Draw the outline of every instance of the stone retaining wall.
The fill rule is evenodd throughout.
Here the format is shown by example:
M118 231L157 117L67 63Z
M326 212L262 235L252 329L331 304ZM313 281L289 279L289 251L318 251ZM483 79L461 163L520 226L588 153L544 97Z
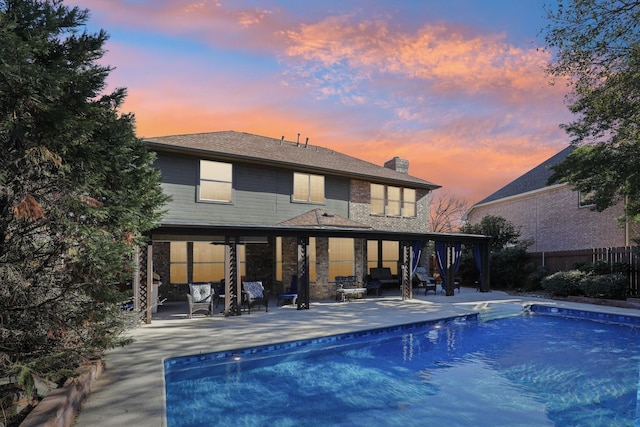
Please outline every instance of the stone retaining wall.
M72 426L84 400L91 391L95 383L106 367L105 362L101 360L91 364L80 368L78 376L67 381L67 383L61 388L54 390L39 403L31 412L20 425L20 427L67 427Z

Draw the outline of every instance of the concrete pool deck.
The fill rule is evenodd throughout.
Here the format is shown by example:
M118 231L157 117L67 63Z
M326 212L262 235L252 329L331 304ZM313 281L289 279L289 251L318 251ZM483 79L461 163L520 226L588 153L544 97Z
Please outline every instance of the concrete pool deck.
M400 296L373 296L344 303L331 301L312 302L310 310L296 310L294 306L275 307L275 300L271 302L268 314L264 309L235 317L226 317L217 313L213 316L197 316L187 319L187 303L166 303L158 308L151 324L135 328L129 334L134 340L133 344L111 350L106 355L107 368L83 405L74 425L80 427L126 425L139 427L150 426L166 426L163 361L167 358L220 351L350 332L394 325L441 319L483 311L490 307L498 311L535 303L582 310L640 317L640 310L565 302L533 297L512 296L500 291L481 293L469 288L462 288L460 293L448 297L442 294L414 295L414 299L403 301Z

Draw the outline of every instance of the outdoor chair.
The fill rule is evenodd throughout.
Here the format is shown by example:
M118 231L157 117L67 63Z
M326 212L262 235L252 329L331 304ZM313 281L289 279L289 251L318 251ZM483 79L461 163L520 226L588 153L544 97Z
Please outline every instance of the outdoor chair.
M437 293L437 286L434 278L428 275L424 267L417 267L414 276L413 281L417 288L424 288L425 290L424 295L427 295L428 291L433 291L435 296Z
M215 303L215 307L219 307L217 306L222 302L224 306L225 294L225 279L223 278L218 283L214 284L213 288L215 296L214 295Z
M366 284L367 295L374 293L378 296L381 296L381 291L382 283L378 281L368 281Z
M252 282L243 282L242 286L243 288L243 293L242 302L243 306L247 308L249 315L251 312L251 307L256 306L265 305L265 311L268 312L268 303L269 293L263 286L262 281L254 281Z
M297 301L298 294L297 287L297 275L292 275L290 287L286 291L286 293L278 295L278 299L277 306L279 306L281 301L283 305L287 303L287 301L291 301L292 304L295 305Z
M189 285L190 291L187 295L189 310L188 318L192 318L193 312L206 310L208 315L212 315L213 313L214 291L211 283L193 283Z

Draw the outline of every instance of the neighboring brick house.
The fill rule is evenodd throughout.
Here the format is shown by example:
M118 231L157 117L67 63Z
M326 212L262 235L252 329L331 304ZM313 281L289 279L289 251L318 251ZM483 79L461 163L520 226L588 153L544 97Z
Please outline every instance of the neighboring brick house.
M533 245L527 249L531 252L549 252L611 247L630 246L630 233L628 224L621 227L617 219L623 215L623 206L619 204L600 212L592 210L590 205L583 203L583 196L571 186L566 184L547 185L551 173L550 166L558 164L568 157L574 147L569 146L544 162L471 207L467 214L467 220L472 224L478 223L484 216L490 215L503 217L520 229L522 240L533 240Z

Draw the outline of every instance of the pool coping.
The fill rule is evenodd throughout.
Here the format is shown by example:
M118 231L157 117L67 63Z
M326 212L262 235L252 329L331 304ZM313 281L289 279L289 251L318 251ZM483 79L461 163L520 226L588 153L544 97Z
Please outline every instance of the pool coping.
M163 364L165 376L171 371L195 363L226 362L237 358L269 353L278 351L304 348L310 345L338 343L356 338L374 337L381 334L409 331L427 326L432 326L437 324L460 321L482 321L479 312L457 316L445 317L431 320L387 326L319 337L292 341L285 341L257 346L253 346L208 353L167 358L163 359ZM634 316L626 314L606 313L599 311L580 310L541 304L522 305L522 314L529 312L544 315L604 322L630 326L640 328L640 316ZM499 317L488 321L500 320Z
M542 304L533 304L524 308L536 313L569 318L585 319L588 320L619 324L636 327L640 327L640 315L636 316L628 314L609 313L600 311L574 309L570 308L553 306Z
M426 326L431 326L444 323L472 320L476 321L480 318L478 313L471 313L462 315L411 323L407 323L357 331L292 341L286 341L258 346L241 348L196 355L188 355L171 358L165 358L163 362L165 377L169 371L195 363L219 362L231 361L235 358L268 353L286 350L301 349L311 345L338 343L358 338L376 337L383 334L399 332L406 332Z
M372 298L345 303L323 302L313 304L310 310L296 310L290 306L272 308L267 314L263 311L232 318L222 316L186 318L186 314L169 320L155 321L131 331L135 342L125 347L114 349L107 354L107 369L84 404L74 425L79 426L112 425L167 426L164 374L164 360L173 357L187 356L324 336L330 333L356 332L381 327L435 320L478 313L487 305L502 304L516 304L524 307L534 304L580 311L619 314L640 318L640 310L557 301L542 298L513 296L503 292L481 293L463 288L462 293L451 297L437 295L404 300L397 296Z

